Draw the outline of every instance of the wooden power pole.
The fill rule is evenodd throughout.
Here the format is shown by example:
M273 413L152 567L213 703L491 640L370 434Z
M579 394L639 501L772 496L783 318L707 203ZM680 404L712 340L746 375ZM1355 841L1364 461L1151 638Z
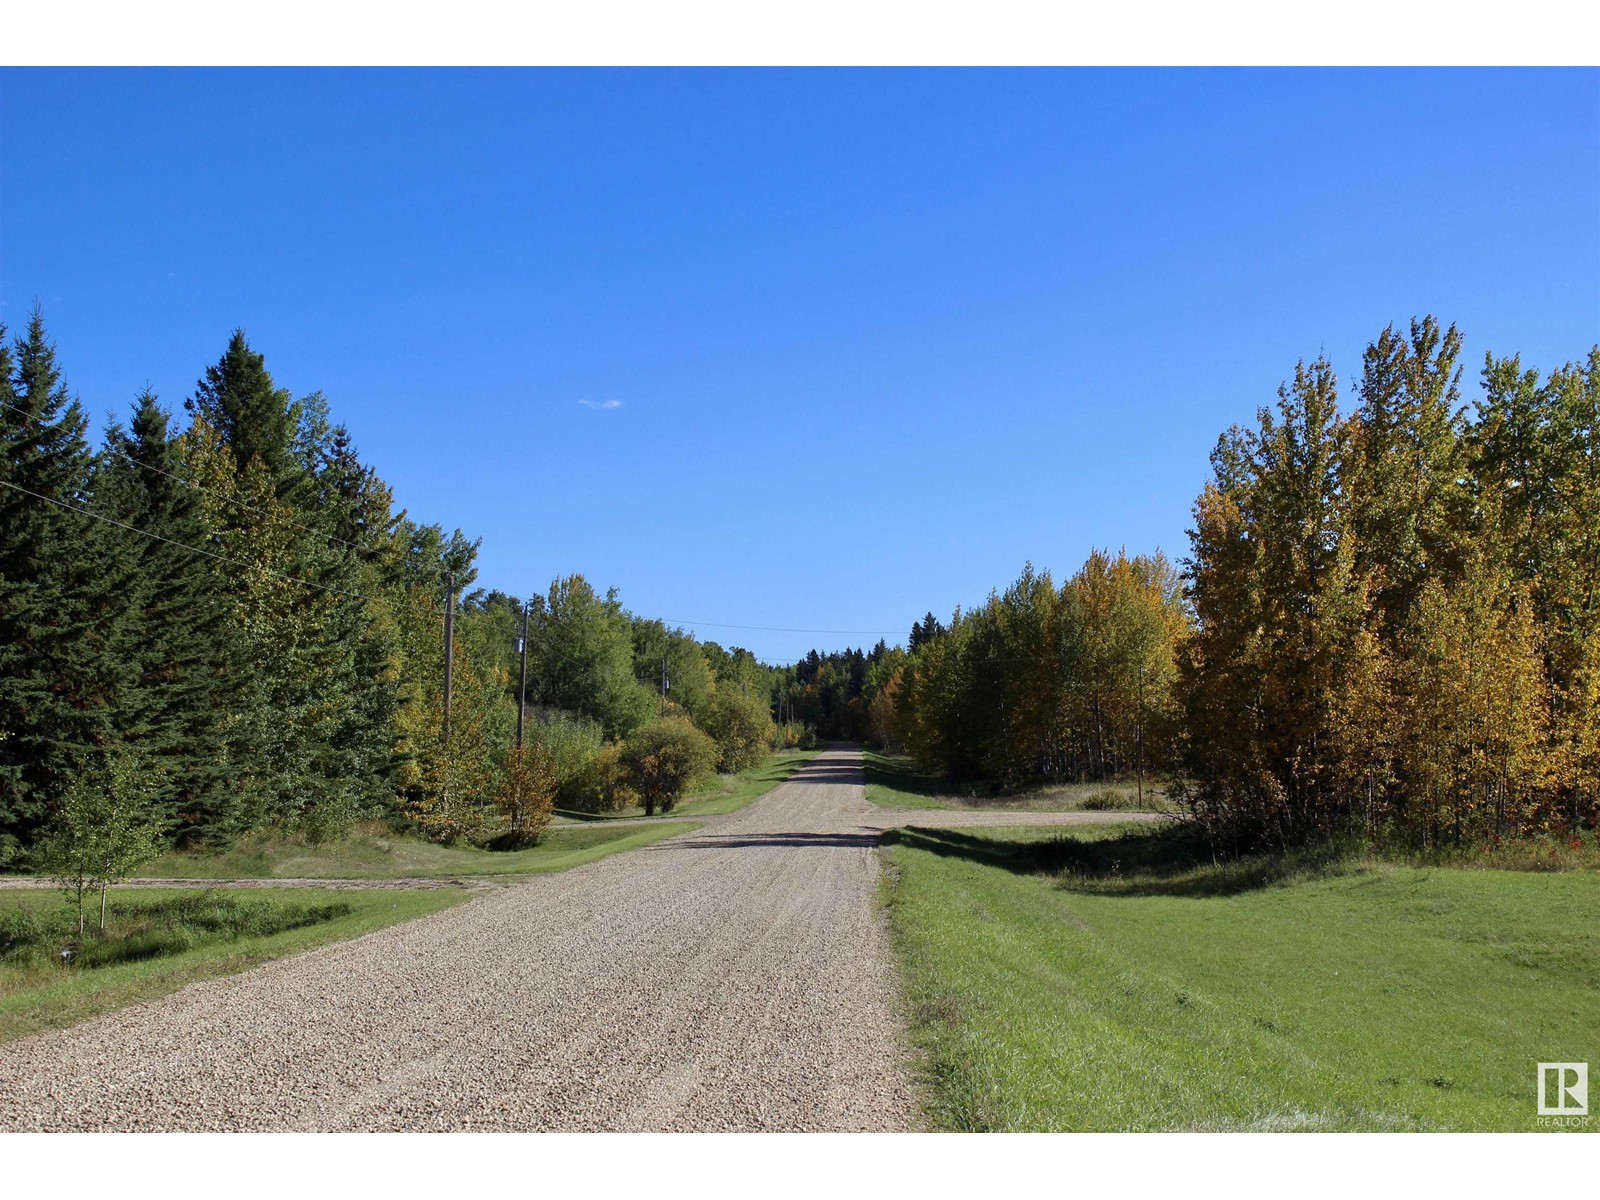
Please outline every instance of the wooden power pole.
M445 742L449 740L453 671L453 632L455 609L455 598L454 575L451 571L447 576L447 592L444 623L444 694L442 729Z
M519 703L517 723L516 746L519 751L523 748L524 738L525 705L528 650L529 618L532 602L524 601L522 635L519 642L520 658L520 672L518 697Z

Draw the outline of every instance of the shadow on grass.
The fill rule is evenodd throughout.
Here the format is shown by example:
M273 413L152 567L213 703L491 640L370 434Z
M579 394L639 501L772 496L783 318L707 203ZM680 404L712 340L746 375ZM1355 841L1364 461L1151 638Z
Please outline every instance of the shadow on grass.
M602 813L597 813L580 810L556 807L552 810L553 815L581 823L603 823L619 819L620 814Z
M1180 826L1127 832L1115 837L1095 839L1063 834L1022 842L1001 841L958 830L911 827L889 831L884 840L948 857L956 857L1021 874L1053 875L1057 887L1087 894L1124 897L1157 896L1203 898L1233 895L1339 872L1349 862L1346 856L1331 848L1279 856L1256 855L1228 858L1215 855L1192 830Z
M957 794L954 785L943 776L920 773L910 759L898 758L867 750L862 757L863 769L866 783L879 785L900 792L936 799L948 798Z
M1153 779L1145 785L1145 802L1136 804L1136 784L1131 780L1074 781L1066 779L1021 781L1009 787L1000 780L961 780L922 771L911 758L866 750L861 758L866 782L896 792L964 807L1013 810L1017 804L1042 803L1041 811L1076 808L1086 811L1161 811L1165 796L1163 785Z

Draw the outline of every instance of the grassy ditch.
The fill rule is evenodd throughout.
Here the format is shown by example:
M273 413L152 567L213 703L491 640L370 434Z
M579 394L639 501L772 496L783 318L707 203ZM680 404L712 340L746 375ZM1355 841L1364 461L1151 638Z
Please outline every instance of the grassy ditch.
M1427 866L1324 856L1214 863L1179 832L1090 827L1066 836L1054 829L906 830L891 836L885 888L933 1125L965 1130L1533 1130L1536 1126L1535 1072L1540 1061L1593 1061L1600 974L1600 873Z
M213 879L279 878L288 879L444 878L536 874L569 869L611 854L635 849L698 827L692 822L676 821L640 826L605 826L549 827L535 846L510 851L488 850L468 845L447 846L394 834L378 825L359 829L336 841L316 845L269 835L250 836L220 853L172 852L146 866L140 874L152 878Z
M111 895L105 936L97 930L97 912L82 944L77 946L76 911L63 904L59 891L9 890L0 893L0 1043L48 1028L63 1027L124 1005L164 996L192 982L237 972L267 961L434 912L465 900L469 893L458 887L419 889L275 889L268 893L115 888ZM61 950L70 945L76 950L69 965L62 962Z

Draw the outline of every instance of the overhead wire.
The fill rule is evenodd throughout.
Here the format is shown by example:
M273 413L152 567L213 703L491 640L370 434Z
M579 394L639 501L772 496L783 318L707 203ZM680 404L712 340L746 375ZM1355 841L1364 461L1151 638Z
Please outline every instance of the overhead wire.
M228 497L229 502L240 508L253 512L315 536L323 537L363 553L369 549L331 533L300 524L287 517L248 503L236 497ZM119 458L131 464L156 473L197 491L215 493L214 489L107 446L102 448L102 452ZM0 400L0 407L10 408L37 424L42 424L41 419L16 405Z
M6 480L0 480L0 485L41 500L169 545L203 555L212 559L249 570L257 570L287 581L350 598L388 602L386 597L340 589L277 571L201 547L197 547L98 513L91 509L39 493Z
M394 604L388 597L333 588L173 540L83 508L7 483L13 489L157 540L237 566L266 572L283 579L354 598ZM899 630L851 630L753 625L722 622L663 618L663 625L679 627L701 627L758 632L794 633L825 636L898 637ZM233 496L225 496L227 503L308 534L335 542L361 554L370 553L370 549L331 533L302 524L280 513L264 509ZM213 488L107 446L100 451L172 480L195 491L221 495ZM0 406L17 412L30 421L42 426L41 418L16 405L0 399ZM436 609L408 605L415 611L444 612L443 603Z

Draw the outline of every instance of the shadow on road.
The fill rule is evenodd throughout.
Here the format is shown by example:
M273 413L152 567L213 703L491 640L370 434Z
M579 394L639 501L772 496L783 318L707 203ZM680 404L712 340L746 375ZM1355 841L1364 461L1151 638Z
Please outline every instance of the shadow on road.
M720 836L714 833L684 835L666 842L643 848L643 852L689 848L712 849L763 847L788 848L874 848L882 841L882 835L873 829L867 831L746 833Z
M805 785L816 784L829 784L862 785L864 777L859 762L849 763L818 762L814 761L794 773L786 782Z

